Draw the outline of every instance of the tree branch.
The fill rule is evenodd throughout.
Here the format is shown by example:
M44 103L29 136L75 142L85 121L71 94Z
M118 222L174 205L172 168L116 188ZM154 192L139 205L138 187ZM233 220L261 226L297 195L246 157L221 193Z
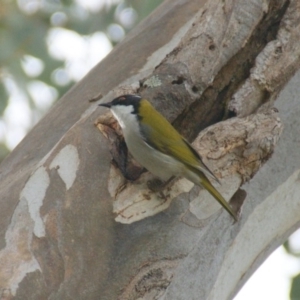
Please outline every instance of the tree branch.
M230 299L261 263L299 224L299 143L298 139L299 117L297 93L285 91L276 103L282 122L272 106L281 89L299 67L299 24L300 8L297 0L257 1L253 0L219 1L167 0L128 36L113 52L65 95L0 166L0 196L0 287L2 299L137 299ZM130 222L120 201L120 197L126 202L140 196L142 210L148 205L144 184L149 174L143 173L136 184L127 184L124 190L118 189L125 181L116 168L112 166L108 140L92 125L104 111L97 104L87 100L101 94L103 103L126 91L137 92L148 99L190 140L197 138L194 144L213 167L224 183L220 189L229 199L233 194L240 206L246 195L239 222L234 224L226 212L217 209L204 193L186 181L177 182L171 188L172 194L161 208L147 207L150 217L131 224L121 224L114 219ZM273 151L282 130L282 123L285 127L281 140ZM290 85L297 90L299 84L293 80ZM253 178L242 186L246 193L239 190L240 184ZM200 134L200 130L215 123Z

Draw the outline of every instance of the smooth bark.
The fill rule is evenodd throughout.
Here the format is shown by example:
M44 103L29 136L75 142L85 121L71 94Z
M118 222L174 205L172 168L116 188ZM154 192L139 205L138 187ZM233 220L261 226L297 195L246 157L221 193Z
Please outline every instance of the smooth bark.
M0 283L1 299L181 299L232 299L244 283L273 250L285 240L300 224L299 151L299 73L295 75L275 103L279 93L299 68L300 56L300 3L296 0L257 1L251 0L222 1L216 0L168 0L132 31L120 45L57 103L2 164L0 168ZM131 92L138 93L150 100L198 150L222 182L218 188L240 213L240 219L237 223L210 198L206 192L181 179L172 185L165 197L149 192L145 183L152 176L145 172L133 183L125 181L118 166L119 148L115 143L119 141L117 125L108 113L97 105L101 101L108 101L117 95ZM100 94L104 97L97 102L88 102ZM114 154L115 162L111 163L111 150Z

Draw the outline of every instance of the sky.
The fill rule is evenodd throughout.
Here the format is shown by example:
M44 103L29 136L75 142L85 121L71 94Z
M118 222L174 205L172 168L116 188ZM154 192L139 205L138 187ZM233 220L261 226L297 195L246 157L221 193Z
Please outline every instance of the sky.
M279 300L289 300L289 294L291 281L291 277L299 273L300 265L300 260L287 254L282 246L274 251L247 282L235 298L234 300ZM300 235L298 232L294 238L299 241Z

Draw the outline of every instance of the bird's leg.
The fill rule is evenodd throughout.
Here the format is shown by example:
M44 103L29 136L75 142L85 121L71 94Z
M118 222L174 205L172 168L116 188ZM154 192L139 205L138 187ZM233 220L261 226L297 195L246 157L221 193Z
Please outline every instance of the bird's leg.
M152 191L155 192L161 192L163 190L172 183L175 178L175 175L168 179L168 180L164 182L161 180L157 178L153 179L154 180L149 180L147 183L148 188Z

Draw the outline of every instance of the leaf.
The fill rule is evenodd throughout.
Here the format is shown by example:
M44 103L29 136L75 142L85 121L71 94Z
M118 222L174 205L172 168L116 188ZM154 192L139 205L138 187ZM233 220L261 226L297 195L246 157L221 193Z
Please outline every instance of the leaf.
M8 94L4 85L3 82L0 81L0 115L2 115L4 111L7 106L8 102Z
M300 298L300 272L299 274L294 277L293 276L292 283L290 293L290 299L293 300L299 300Z

